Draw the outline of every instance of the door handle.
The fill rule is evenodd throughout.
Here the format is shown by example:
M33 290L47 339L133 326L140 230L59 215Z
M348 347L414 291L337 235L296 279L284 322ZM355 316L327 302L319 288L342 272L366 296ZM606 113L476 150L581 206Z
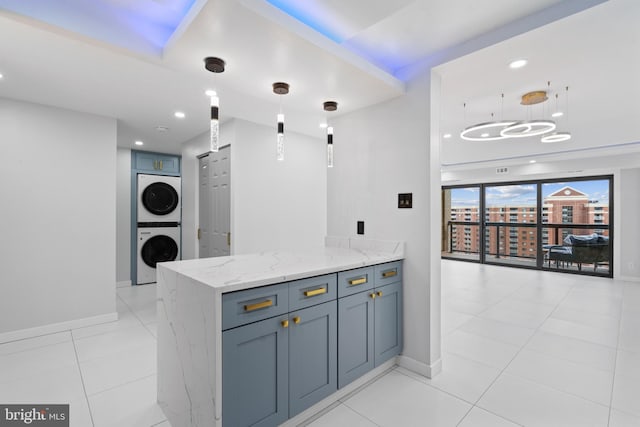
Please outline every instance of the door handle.
M227 235L227 245L230 246L231 240L231 232L228 232Z

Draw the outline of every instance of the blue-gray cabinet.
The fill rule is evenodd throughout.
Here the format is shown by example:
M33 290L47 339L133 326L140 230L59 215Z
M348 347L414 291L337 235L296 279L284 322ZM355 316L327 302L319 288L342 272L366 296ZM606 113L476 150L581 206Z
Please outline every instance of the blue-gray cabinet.
M178 174L180 173L180 157L164 154L149 152L133 151L133 169L140 171L153 172L157 173Z
M401 262L393 262L339 273L338 281L338 295L348 295L338 299L338 341L339 345L338 358L338 387L342 388L368 371L399 354L402 349L402 275Z
M290 313L289 342L289 416L292 417L328 396L337 390L337 327L336 300Z
M338 388L343 387L367 372L374 368L374 300L370 296L370 292L362 292L338 299L338 316L339 320L338 335Z
M402 278L400 261L224 294L222 298L222 418L224 427L275 426L296 415L398 354L402 348Z
M222 337L223 369L222 387L223 399L223 423L225 427L257 426L261 427L276 426L288 419L288 375L289 341L288 330L283 323L286 319L277 317L264 320L223 332Z

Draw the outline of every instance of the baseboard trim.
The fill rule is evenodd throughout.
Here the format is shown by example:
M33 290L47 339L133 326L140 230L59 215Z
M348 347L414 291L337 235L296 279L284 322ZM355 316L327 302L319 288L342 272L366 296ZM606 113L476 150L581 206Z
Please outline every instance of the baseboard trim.
M441 358L436 361L430 365L425 364L407 356L402 355L398 357L398 365L408 370L431 379L442 371L442 360Z
M0 344L49 334L67 331L73 329L85 327L118 320L118 313L116 312L106 314L51 324L30 328L7 332L0 334Z
M124 281L120 281L116 282L116 287L119 288L124 287L128 287L132 286L132 281L130 280L126 280Z
M615 279L623 281L636 282L640 282L640 278L636 277L626 276L617 276L619 277L615 277Z

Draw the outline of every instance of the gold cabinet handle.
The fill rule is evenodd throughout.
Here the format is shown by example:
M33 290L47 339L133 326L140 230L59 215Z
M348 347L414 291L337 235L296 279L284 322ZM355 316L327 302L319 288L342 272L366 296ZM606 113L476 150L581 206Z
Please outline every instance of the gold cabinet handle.
M159 169L162 170L163 168L163 162L161 159L159 162Z
M304 292L304 296L309 297L311 297L327 293L327 288L325 287L321 287L313 290L309 290Z
M227 233L227 245L230 246L231 240L231 232Z
M154 170L157 170L157 160L154 160L153 162L153 166Z
M383 278L393 277L397 275L397 271L395 270L391 270L389 271L383 272L382 277L383 275Z
M375 293L371 293L370 296L373 300L374 299L376 298L376 294Z
M301 320L302 319L298 316L294 316L296 317L293 317L293 321L295 324L299 324Z
M383 292L381 291L379 291L376 293L378 297L382 297L383 296Z
M284 320L280 322L282 323L281 324L283 328L288 328L289 324L289 320Z
M197 230L197 239L200 240L201 238L201 230L199 227Z
M269 299L258 303L245 305L244 308L245 312L249 312L260 309L272 306L273 305L273 301Z
M367 283L367 278L365 277L361 277L363 278L354 279L350 280L349 283L351 285L358 285L362 284Z

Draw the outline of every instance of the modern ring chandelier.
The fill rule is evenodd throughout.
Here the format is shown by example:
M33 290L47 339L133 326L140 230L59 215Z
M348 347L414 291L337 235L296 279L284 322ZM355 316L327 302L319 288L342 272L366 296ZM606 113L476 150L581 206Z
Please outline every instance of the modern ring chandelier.
M514 138L521 138L537 136L542 136L541 142L546 143L566 141L571 138L570 132L556 132L557 125L555 121L544 119L522 120L502 120L492 121L475 124L464 129L460 134L461 138L468 141L493 141L504 140ZM521 105L529 106L542 103L548 100L547 91L532 91L521 96ZM556 108L557 106L557 93L556 95Z

